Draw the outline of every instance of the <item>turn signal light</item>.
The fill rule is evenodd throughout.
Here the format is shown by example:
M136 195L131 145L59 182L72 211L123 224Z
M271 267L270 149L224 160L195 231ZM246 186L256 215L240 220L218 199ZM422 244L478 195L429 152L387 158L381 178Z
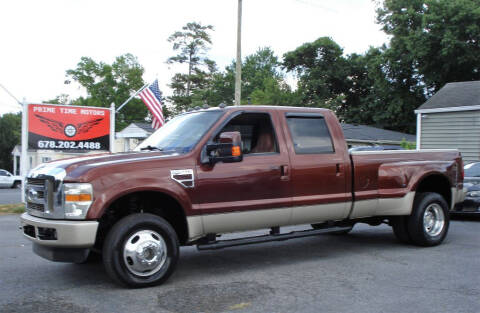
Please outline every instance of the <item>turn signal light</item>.
M236 157L241 155L241 153L240 146L233 146L232 149L232 156Z
M68 202L74 202L91 201L92 199L92 198L91 194L68 194L66 195L65 196L65 201Z

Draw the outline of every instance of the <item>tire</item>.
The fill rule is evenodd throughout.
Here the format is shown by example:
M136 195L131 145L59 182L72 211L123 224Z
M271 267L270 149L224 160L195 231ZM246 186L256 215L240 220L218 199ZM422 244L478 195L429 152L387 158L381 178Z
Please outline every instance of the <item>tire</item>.
M11 188L13 189L21 187L21 182L19 181L15 181L12 186Z
M177 263L179 255L179 241L176 232L166 220L153 214L140 213L130 215L117 222L112 228L105 239L103 249L103 261L107 274L115 281L120 284L130 287L144 287L158 285L166 281L173 272Z
M408 233L413 243L420 246L435 246L441 244L448 232L449 224L449 218L448 205L442 196L436 193L430 192L418 194L414 201L414 204L412 213L408 219L407 228L408 226Z
M408 216L400 216L390 219L390 221L394 234L399 241L403 243L412 243L412 241L408 232Z

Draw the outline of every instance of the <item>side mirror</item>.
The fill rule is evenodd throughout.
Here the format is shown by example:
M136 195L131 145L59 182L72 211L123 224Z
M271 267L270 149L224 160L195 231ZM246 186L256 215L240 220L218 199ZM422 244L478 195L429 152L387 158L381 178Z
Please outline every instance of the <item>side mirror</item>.
M217 162L239 162L243 160L242 147L241 134L237 131L232 132L224 132L220 134L219 139L219 143L208 144L206 147L206 153L208 157L210 164L214 164Z

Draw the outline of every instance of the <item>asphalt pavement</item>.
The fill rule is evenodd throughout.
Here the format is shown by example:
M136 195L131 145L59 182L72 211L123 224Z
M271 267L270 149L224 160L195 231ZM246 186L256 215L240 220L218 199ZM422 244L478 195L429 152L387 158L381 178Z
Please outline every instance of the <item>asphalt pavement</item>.
M21 188L13 188L15 189L9 188L0 188L0 204L11 204L20 203L21 201Z
M104 271L101 263L80 265L55 263L42 259L32 253L30 242L23 238L18 228L18 215L0 216L0 312L70 312L278 312L396 312L480 312L480 219L453 221L444 244L429 249L400 244L394 237L389 226L372 227L358 224L349 235L325 235L286 241L200 252L193 247L182 248L180 260L176 271L164 285L145 289L125 289L111 282Z

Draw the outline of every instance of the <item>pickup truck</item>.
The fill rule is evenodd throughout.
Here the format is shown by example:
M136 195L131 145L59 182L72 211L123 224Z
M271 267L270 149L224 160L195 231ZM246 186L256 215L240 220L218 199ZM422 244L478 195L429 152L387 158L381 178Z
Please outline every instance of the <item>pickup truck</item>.
M11 173L5 170L0 169L0 187L15 188L17 188L21 186L22 179L21 176L12 175Z
M151 135L132 152L99 155L49 162L31 170L26 181L26 212L20 217L24 236L33 242L33 252L52 261L81 263L87 260L90 254L101 254L106 272L115 282L132 287L152 286L164 282L172 273L178 260L180 246L196 245L199 250L220 248L331 233L348 233L357 222L373 225L389 224L400 241L422 246L436 246L444 240L449 226L449 212L463 197L463 167L461 155L457 150L383 151L360 151L349 153L342 129L334 113L326 109L264 106L236 106L192 111L179 115ZM282 232L281 226L304 225L299 232ZM264 229L265 235L247 236L246 231ZM221 234L238 232L235 239L223 240Z

